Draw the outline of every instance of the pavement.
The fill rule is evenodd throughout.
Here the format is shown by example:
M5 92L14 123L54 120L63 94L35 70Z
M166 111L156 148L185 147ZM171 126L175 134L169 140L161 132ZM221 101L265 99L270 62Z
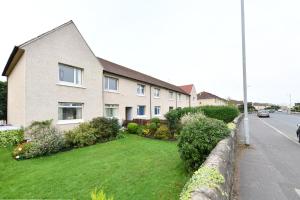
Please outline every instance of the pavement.
M244 148L241 150L237 164L237 168L239 188L238 193L239 199L244 200L300 200L300 145L298 142L296 135L297 124L300 123L300 115L289 115L285 113L271 113L269 118L259 118L253 114L249 115L250 131L250 147ZM243 123L242 121L239 131L240 140L244 141L243 132Z

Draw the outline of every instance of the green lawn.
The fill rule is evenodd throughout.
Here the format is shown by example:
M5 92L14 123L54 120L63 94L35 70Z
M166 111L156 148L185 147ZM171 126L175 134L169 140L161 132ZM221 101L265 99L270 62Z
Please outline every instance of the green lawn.
M115 200L119 200L128 199L132 200L153 199L177 199L182 188L188 178L188 174L184 170L183 163L180 159L178 154L176 142L171 142L148 139L133 135L129 135L123 139L95 145L88 147L60 153L50 156L21 161L15 161L11 156L11 151L4 149L0 149L0 199L6 198L17 199L43 199L47 198L56 199L89 199L91 191L96 187L102 186L108 196L113 195Z

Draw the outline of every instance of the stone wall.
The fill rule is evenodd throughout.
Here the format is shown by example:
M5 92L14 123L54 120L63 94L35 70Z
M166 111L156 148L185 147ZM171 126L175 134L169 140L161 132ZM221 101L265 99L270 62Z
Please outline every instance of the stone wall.
M231 195L233 187L234 179L234 171L235 161L237 149L237 129L242 119L243 115L239 115L234 121L236 127L231 133L229 137L220 141L210 154L206 160L201 167L206 167L213 168L217 169L224 178L224 183L219 186L214 188L204 187L200 187L194 190L191 194L191 200L227 200L231 199Z

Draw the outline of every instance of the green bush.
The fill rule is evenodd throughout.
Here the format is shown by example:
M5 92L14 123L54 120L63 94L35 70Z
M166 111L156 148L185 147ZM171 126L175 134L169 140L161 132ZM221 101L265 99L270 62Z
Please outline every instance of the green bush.
M128 123L127 127L128 133L133 134L137 134L138 129L139 127L137 123L135 123L131 122L133 123Z
M159 139L170 139L172 137L169 130L168 126L164 125L161 125L157 130L154 135L154 138Z
M27 147L24 152L20 153L19 155L15 155L15 156L19 156L21 158L30 158L40 156L42 155L46 155L60 151L65 146L64 139L62 135L55 127L50 124L52 124L52 120L48 120L44 121L36 121L32 123L29 127L25 129L25 135L29 137L31 142L30 141L30 145L26 143Z
M24 140L24 130L10 130L6 131L0 131L0 147L7 147L16 145L20 143Z
M216 119L224 121L226 123L232 122L236 116L237 117L239 115L239 111L236 107L230 106L204 106L200 108L203 112L205 116Z
M91 127L90 123L89 123L85 122L87 123L82 123L77 127L65 133L65 138L66 146L69 147L79 147L88 146L94 144L95 144L97 139L95 135L96 131L96 129Z
M160 119L156 117L152 118L150 121L150 123L155 123L158 127L160 124Z
M158 124L154 123L156 122L151 122L148 127L149 129L149 133L150 135L154 135L158 128L159 128Z
M24 142L26 143L21 143L17 145L17 147L13 150L12 154L15 159L23 159L30 158L31 154L32 149L33 150L32 146L33 146L31 142Z
M230 132L225 123L221 121L215 119L209 118L200 118L184 125L180 134L179 138L179 142L178 144L180 156L183 160L188 170L191 171L198 169L214 147L216 146L218 142L228 136Z
M90 122L91 127L95 129L95 135L97 139L97 141L101 142L110 140L116 138L117 135L120 128L120 126L118 122L118 119L114 118L110 119L111 118L98 117L93 119Z

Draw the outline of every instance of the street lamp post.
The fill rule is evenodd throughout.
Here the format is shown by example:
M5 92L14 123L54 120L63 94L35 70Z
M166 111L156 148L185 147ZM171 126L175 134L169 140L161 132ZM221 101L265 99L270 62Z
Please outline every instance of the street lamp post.
M249 127L248 111L247 92L247 82L246 63L246 53L245 34L245 23L244 4L244 0L241 0L241 18L242 36L242 50L243 68L243 82L244 100L244 122L245 140L245 144L248 145L250 144Z

